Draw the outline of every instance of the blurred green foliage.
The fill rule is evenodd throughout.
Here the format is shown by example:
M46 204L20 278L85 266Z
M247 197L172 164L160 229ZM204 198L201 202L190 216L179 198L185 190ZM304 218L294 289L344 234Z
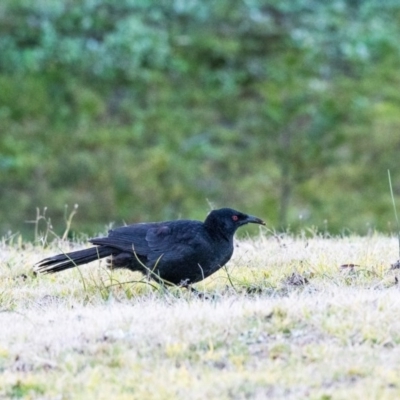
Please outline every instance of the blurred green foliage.
M392 231L394 218L387 178L387 169L391 170L395 194L400 195L399 151L400 147L400 6L399 1L309 0L168 0L2 0L0 7L0 231L33 231L24 221L33 219L36 207L48 206L56 230L62 231L63 205L79 203L79 213L73 224L74 230L95 233L111 221L118 223L186 217L203 219L208 209L208 199L216 206L230 206L265 217L271 227L297 229L314 225L334 233L349 229L364 233L371 229Z

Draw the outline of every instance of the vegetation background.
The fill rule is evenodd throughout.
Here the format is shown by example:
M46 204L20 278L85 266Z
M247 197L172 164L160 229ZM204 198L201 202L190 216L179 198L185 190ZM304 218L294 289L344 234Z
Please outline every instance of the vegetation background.
M19 231L28 236L34 229L24 221L35 219L36 207L46 207L56 229L62 229L65 205L79 204L79 217L73 222L75 231L93 233L103 230L105 224L186 217L202 219L209 208L208 201L218 206L229 205L266 218L269 225L281 229L311 226L337 233L347 229L363 234L372 229L391 232L394 227L386 170L391 169L395 195L400 195L400 3L396 0L334 0L327 2L312 0L167 0L1 0L0 12L0 234Z

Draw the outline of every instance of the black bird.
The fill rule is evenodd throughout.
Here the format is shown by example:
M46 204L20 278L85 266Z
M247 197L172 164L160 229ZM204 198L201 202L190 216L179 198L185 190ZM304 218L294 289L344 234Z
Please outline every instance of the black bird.
M35 271L43 273L53 273L61 271L105 257L111 257L107 260L109 268L127 268L133 271L138 271L148 275L158 282L186 286L201 281L218 270L230 260L233 252L233 237L235 232L239 227L249 223L266 224L260 219L229 208L223 208L210 212L204 222L192 220L182 220L146 223L141 223L120 227L109 231L107 237L94 238L89 240L95 247L58 255L44 259L35 265Z

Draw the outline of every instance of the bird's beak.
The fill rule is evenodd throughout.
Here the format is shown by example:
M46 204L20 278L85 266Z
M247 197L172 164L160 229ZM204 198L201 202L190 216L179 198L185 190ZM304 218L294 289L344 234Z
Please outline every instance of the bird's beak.
M254 216L249 215L246 219L246 223L253 223L257 224L266 225L266 223L262 220L261 219Z

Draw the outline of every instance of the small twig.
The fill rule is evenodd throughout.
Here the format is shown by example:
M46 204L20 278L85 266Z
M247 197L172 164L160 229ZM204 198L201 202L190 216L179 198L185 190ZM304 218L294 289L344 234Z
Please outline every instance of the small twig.
M66 204L64 214L64 219L66 224L66 228L62 237L62 240L66 240L68 236L71 226L73 217L74 217L77 212L78 206L78 204L75 204L74 207L73 211L68 215L70 216L67 215L68 207Z
M43 215L40 209L36 207L36 216L35 220L24 221L28 223L34 224L34 242L40 242L44 248L48 243L48 238L50 234L56 239L60 239L58 235L54 232L50 217L46 217L47 207L43 207ZM45 231L43 232L39 231L40 225L43 220L45 224Z
M227 275L228 280L231 286L235 292L235 293L239 293L238 292L232 281L230 274L226 266L226 265L223 267Z
M399 219L397 213L395 201L392 184L390 170L388 170L388 174L389 184L391 194L392 202L394 210L395 217L397 225L397 233L399 245L399 258L400 256L400 224Z

